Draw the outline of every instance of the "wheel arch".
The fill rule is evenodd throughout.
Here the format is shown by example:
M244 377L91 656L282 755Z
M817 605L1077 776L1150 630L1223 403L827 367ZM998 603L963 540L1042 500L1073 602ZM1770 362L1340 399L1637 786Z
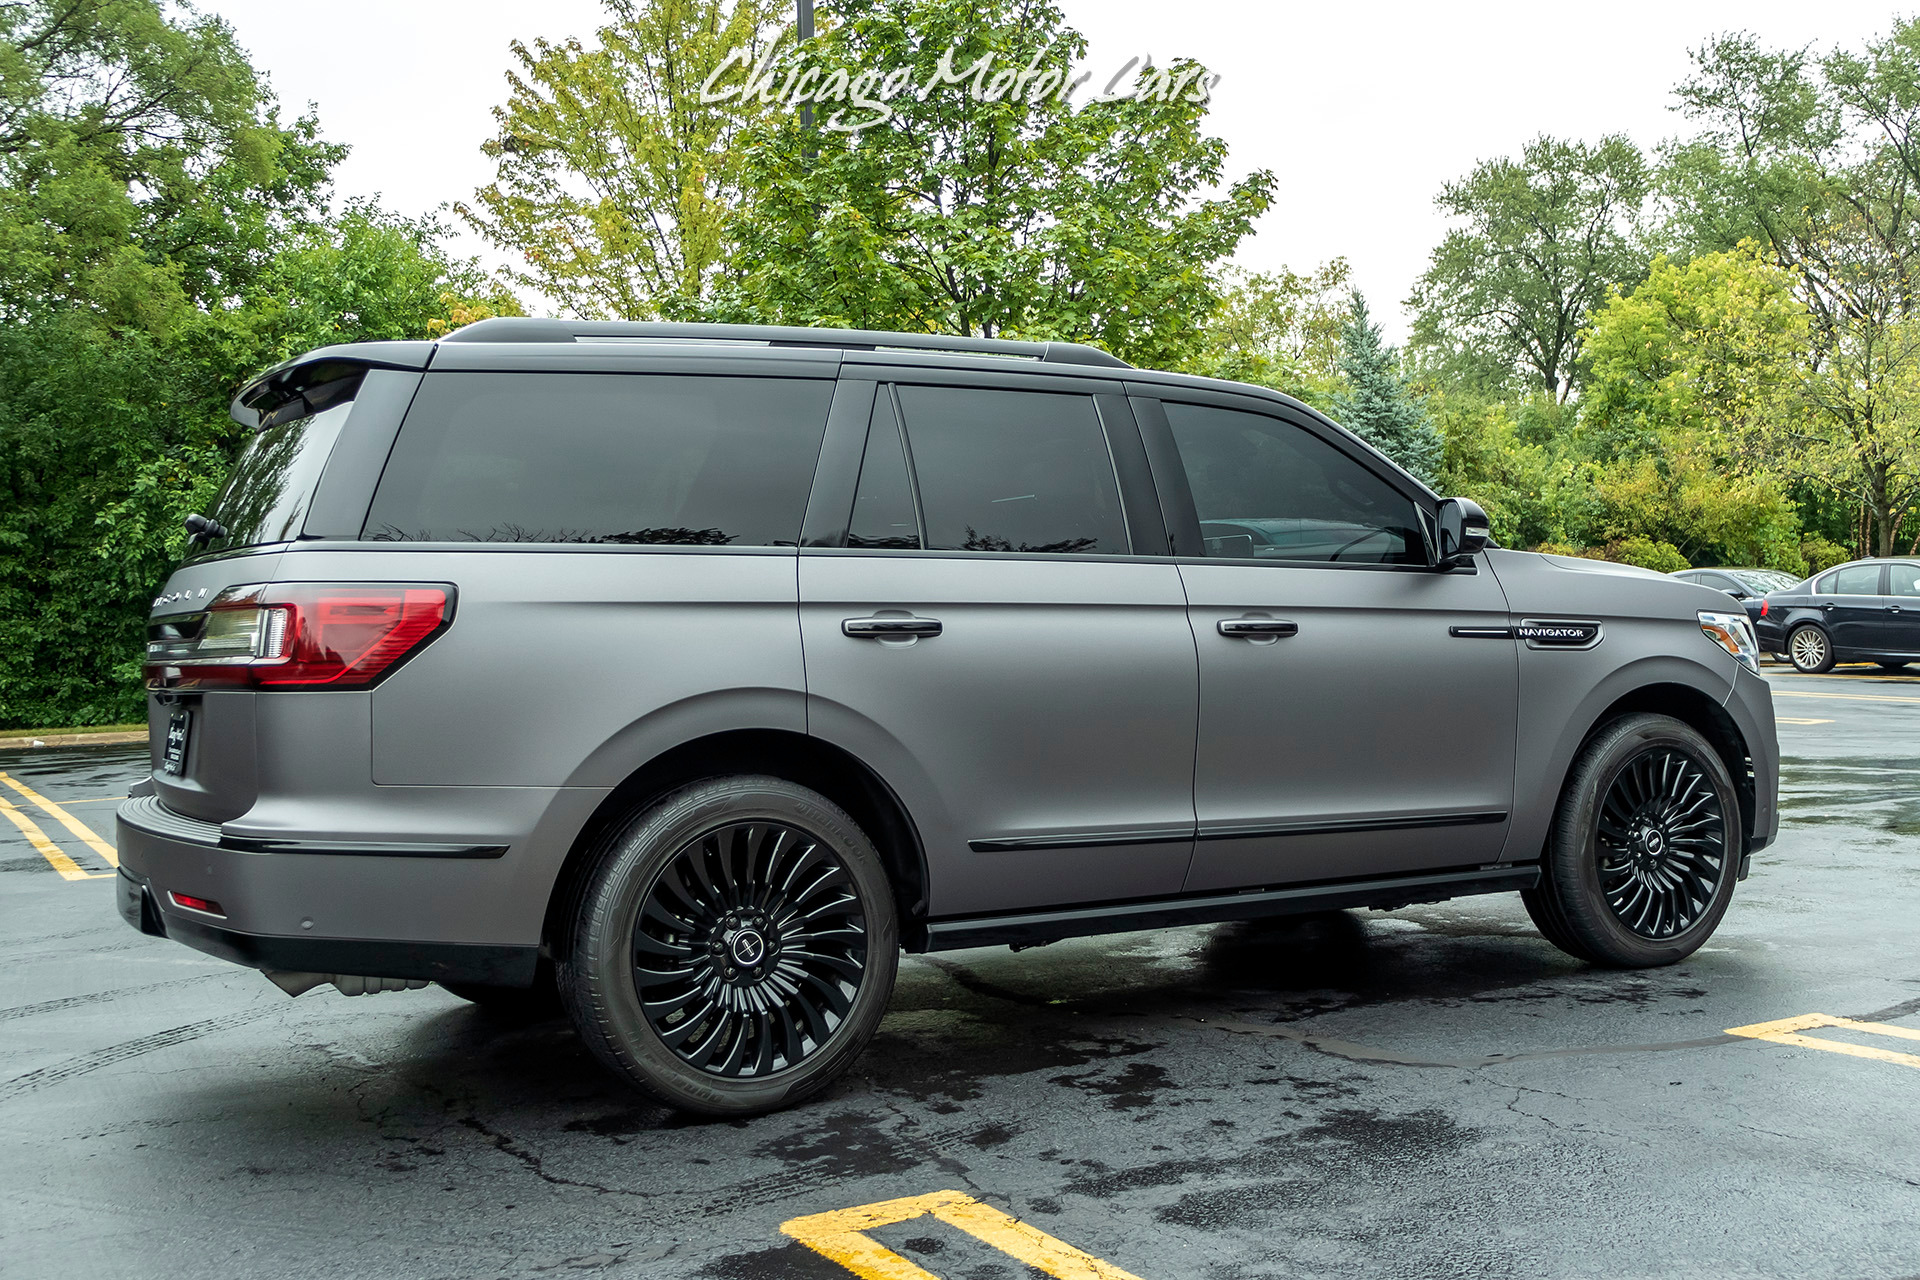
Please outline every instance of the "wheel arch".
M1741 812L1743 845L1750 848L1754 837L1757 810L1755 769L1750 747L1737 723L1721 704L1695 686L1680 683L1660 682L1638 686L1608 704L1587 728L1569 758L1566 774L1590 742L1609 725L1628 715L1644 712L1665 715L1690 725L1708 741L1732 777Z
M767 774L817 791L848 812L875 843L893 891L903 937L909 922L925 915L927 896L926 858L918 829L905 805L877 772L842 747L790 729L729 729L695 738L665 750L627 774L598 805L574 839L550 891L542 928L542 948L557 948L590 871L627 816L680 787L708 778L747 774Z

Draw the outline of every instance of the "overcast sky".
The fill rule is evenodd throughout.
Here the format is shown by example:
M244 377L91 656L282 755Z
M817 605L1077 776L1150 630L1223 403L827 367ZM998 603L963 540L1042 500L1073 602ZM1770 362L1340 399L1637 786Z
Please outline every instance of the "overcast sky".
M1233 174L1264 166L1279 174L1279 196L1239 255L1250 268L1308 267L1343 254L1393 337L1405 331L1399 306L1445 228L1431 201L1441 185L1486 158L1514 153L1536 133L1587 138L1621 130L1646 147L1688 128L1669 108L1671 87L1688 72L1687 51L1715 32L1746 28L1777 45L1854 46L1890 27L1896 9L1873 0L1614 0L1604 5L1555 4L1534 0L1350 3L1285 0L1061 0L1067 15L1093 42L1087 66L1103 80L1133 55L1198 58L1222 75L1211 120L1230 145ZM504 99L510 39L589 37L603 19L599 0L331 0L324 5L283 0L204 0L204 6L224 16L290 108L315 103L326 135L353 148L337 176L340 195L378 195L391 208L417 215L466 196L491 175L478 146L493 130L490 108ZM497 265L500 259L469 238L462 247Z

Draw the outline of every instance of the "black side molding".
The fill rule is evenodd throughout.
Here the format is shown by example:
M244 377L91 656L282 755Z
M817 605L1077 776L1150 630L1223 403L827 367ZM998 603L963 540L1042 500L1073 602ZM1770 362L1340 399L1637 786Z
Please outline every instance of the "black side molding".
M927 952L1003 944L1029 944L1083 936L1250 919L1309 912L1364 907L1388 909L1464 896L1528 889L1537 886L1541 873L1538 864L1479 867L1447 872L1159 900L1141 901L986 917L926 921L907 931L903 941L908 951Z
M1336 834L1394 830L1441 828L1459 826L1490 825L1505 822L1508 817L1507 811L1481 811L1447 814L1415 814L1341 820L1308 820L1241 827L1200 826L1196 837L1203 841L1309 835Z
M1449 635L1456 638L1512 639L1514 635L1513 627L1473 626L1449 626Z
M1188 842L1194 839L1194 830L1191 826L1151 830L1138 830L1126 832L1078 832L1048 836L969 840L968 847L972 852L999 852L1061 849L1094 846L1123 846Z

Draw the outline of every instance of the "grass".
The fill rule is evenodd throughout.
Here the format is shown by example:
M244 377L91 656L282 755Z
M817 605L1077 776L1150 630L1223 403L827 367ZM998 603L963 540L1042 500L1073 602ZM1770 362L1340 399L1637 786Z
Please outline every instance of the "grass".
M129 723L125 724L91 725L54 728L12 729L0 729L0 739L11 738L42 738L57 735L67 735L83 733L145 731L149 726L145 723Z

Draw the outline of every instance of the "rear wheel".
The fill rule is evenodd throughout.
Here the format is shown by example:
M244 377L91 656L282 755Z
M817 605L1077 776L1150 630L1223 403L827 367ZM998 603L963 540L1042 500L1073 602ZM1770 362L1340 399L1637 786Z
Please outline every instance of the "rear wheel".
M1714 932L1730 900L1743 841L1737 793L1724 762L1699 732L1671 717L1638 713L1606 725L1582 750L1570 772L1551 833L1540 886L1522 894L1530 914L1547 939L1570 954L1594 963L1619 967L1649 967L1677 962L1696 950Z
M1836 662L1830 638L1819 626L1803 623L1790 634L1788 644L1789 659L1797 670L1806 674L1821 674L1831 669Z
M583 1040L602 1062L646 1092L675 1107L715 1115L748 1115L788 1105L826 1086L849 1066L875 1031L890 995L897 963L897 930L892 895L878 853L854 821L822 795L772 777L739 777L694 784L636 815L608 849L583 888L559 974L561 995Z

